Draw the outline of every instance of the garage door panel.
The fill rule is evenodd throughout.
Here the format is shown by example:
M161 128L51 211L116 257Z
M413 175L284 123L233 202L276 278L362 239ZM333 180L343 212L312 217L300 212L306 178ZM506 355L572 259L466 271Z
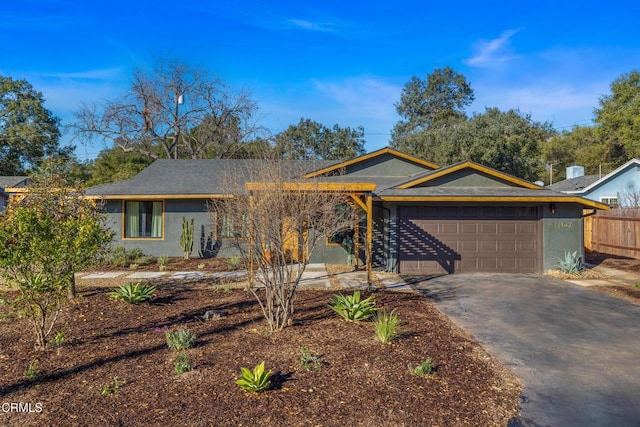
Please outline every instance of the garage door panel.
M400 208L399 252L400 272L408 273L472 272L476 271L497 272L538 272L540 263L539 231L538 210L534 207L457 207L423 207ZM476 218L469 217L475 211ZM438 217L433 217L434 212L438 212Z
M459 224L460 233L463 234L477 234L478 230L477 224L472 222L463 222Z
M498 243L498 251L503 252L514 252L517 250L518 242L517 242L513 240L500 240Z
M440 227L439 228L441 233L446 234L451 234L456 235L458 232L458 223L454 222L455 221L452 221L448 222L440 223Z

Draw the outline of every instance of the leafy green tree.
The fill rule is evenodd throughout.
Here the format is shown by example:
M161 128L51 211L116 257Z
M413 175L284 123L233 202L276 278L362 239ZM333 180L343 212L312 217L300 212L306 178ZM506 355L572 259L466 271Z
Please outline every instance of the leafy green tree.
M464 109L472 103L474 99L473 91L465 76L448 67L435 69L425 80L413 76L403 88L400 101L395 104L396 110L402 119L393 127L391 145L399 150L408 151L405 145L405 139L414 133L427 129L444 128L467 120Z
M487 108L483 114L476 113L470 120L464 121L445 127L428 128L408 135L404 142L407 152L441 165L449 165L458 161L470 160L531 181L539 179L543 173L543 164L540 157L540 144L552 136L554 132L550 124L535 121L528 115L515 110L503 112L496 108Z
M355 129L349 127L343 128L336 124L330 128L309 119L301 118L298 124L289 126L286 130L275 136L275 151L285 158L296 159L331 160L338 160L350 158L364 154L364 128L360 126Z
M35 178L24 199L12 202L0 215L0 272L10 292L2 292L2 300L9 303L19 313L27 318L31 324L35 336L36 348L46 349L48 338L59 315L64 300L75 293L74 273L90 265L98 253L110 243L112 234L105 225L104 217L94 203L83 197L82 189L68 186L68 182L60 175L48 171Z
M544 168L540 156L540 144L555 134L550 123L534 121L529 114L525 114L513 109L503 112L496 108L487 108L483 114L475 114L471 120L465 124L465 141L469 141L465 157L476 162L530 181L538 180L542 175ZM458 160L465 160L461 152ZM464 143L460 145L464 148Z
M153 160L149 157L136 152L126 152L118 147L111 148L102 150L98 155L88 166L90 178L85 185L90 186L99 185L128 179L136 175L152 163Z
M53 116L51 112L44 107L44 100L41 92L36 91L26 80L15 80L10 77L0 76L0 175L22 175L35 170L44 157L57 154L64 155L73 151L73 147L59 147L59 141L60 135L58 118Z
M176 60L159 58L151 70L138 70L134 75L131 87L122 97L96 105L83 104L76 114L77 121L71 126L77 138L87 142L101 140L121 149L126 152L136 152L152 159L165 158L171 159L184 158L224 158L239 150L243 144L264 130L256 124L257 106L247 93L232 91L221 79L209 76L205 71Z
M566 178L566 167L574 165L584 166L586 174L608 173L625 162L626 158L623 147L617 144L615 139L607 138L601 126L580 126L574 127L571 131L558 134L543 142L541 146L541 154L543 162L547 167L544 179L544 183L557 182ZM553 177L549 176L553 170Z
M611 93L600 98L599 103L600 107L594 110L596 124L602 127L608 145L614 145L618 144L624 148L627 158L640 157L640 72L635 70L616 79L610 85Z

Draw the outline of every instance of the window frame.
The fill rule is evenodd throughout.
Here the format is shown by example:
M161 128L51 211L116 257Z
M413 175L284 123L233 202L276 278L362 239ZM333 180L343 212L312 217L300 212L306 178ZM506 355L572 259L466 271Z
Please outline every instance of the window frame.
M122 227L121 232L122 240L128 240L139 241L143 240L156 241L163 241L165 238L165 219L166 205L165 200L149 199L134 199L128 200L124 199L126 200L122 200L122 218L121 223ZM161 237L127 237L127 221L126 208L127 204L132 202L144 203L148 203L161 202Z
M600 202L609 206L612 208L618 208L619 206L618 196L605 196L604 197L600 197ZM611 201L616 201L612 205Z

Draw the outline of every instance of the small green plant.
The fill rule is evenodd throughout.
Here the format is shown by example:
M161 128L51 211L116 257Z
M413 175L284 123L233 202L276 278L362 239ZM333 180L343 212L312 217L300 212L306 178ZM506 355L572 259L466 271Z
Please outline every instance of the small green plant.
M135 263L133 263L129 265L129 268L132 270L137 270L139 266L139 264Z
M128 250L124 247L116 246L104 255L103 255L99 261L103 264L119 267L125 267L133 263L137 262L137 260L145 256L140 248L135 248Z
M345 296L341 294L335 294L329 306L345 320L355 322L368 320L375 314L376 310L374 298L374 294L365 299L361 300L360 291L356 290L352 295Z
M174 371L178 374L182 374L188 371L192 370L192 365L189 361L187 356L184 352L180 352L174 359Z
M111 383L103 383L101 386L101 393L100 391L101 396L108 396L113 394L117 392L118 390L124 383L123 381L119 380L117 376L113 378L113 382Z
M201 269L201 270L205 268L205 264L203 263L199 263L197 267L199 268L197 269Z
M161 256L157 258L157 262L159 266L159 270L161 271L165 271L166 270L169 259L168 256Z
M185 259L189 259L193 248L194 224L194 218L191 218L188 222L183 216L182 221L182 232L180 238L180 243Z
M265 372L265 363L264 361L260 364L255 366L251 372L248 368L241 367L241 377L235 381L245 392L260 392L266 390L270 386L271 382L269 379L272 375L272 371Z
M168 330L165 331L165 336L168 348L174 350L182 350L193 347L196 339L196 335L192 334L187 328L181 328L176 332Z
M39 360L37 359L32 359L28 364L26 369L23 374L26 378L30 380L34 380L38 377L40 373L38 369Z
M408 366L409 371L413 374L422 378L432 374L434 370L432 363L432 359L428 356L421 364L414 367Z
M398 337L400 321L399 316L395 313L395 309L388 313L385 309L377 312L374 318L375 326L375 333L376 339L386 344L390 344L392 340Z
M129 303L136 305L151 299L155 291L155 287L145 285L140 282L136 283L129 282L108 293L109 296L115 299L119 299Z
M579 273L583 268L582 258L577 251L572 252L568 251L565 251L564 258L558 258L558 266L559 270L565 273L572 274Z
M52 339L51 338L51 343L56 347L61 347L65 339L65 335L64 331L60 330L61 331L56 332Z
M154 262L155 258L151 256L147 255L143 255L141 256L136 258L133 262L139 266L149 265L150 264Z
M229 270L235 270L239 268L242 264L242 259L239 255L234 255L226 259L226 264Z
M301 348L300 365L307 371L315 370L318 371L322 369L323 362L320 356L312 354L308 348L304 344Z
M212 289L215 292L229 293L232 292L232 287L231 285L227 283L228 284L224 284L213 286Z

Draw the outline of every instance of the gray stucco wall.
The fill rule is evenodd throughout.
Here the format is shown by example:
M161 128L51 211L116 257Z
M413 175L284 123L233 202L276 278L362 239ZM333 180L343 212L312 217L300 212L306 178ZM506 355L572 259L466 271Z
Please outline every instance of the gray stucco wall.
M577 204L552 204L556 208L554 213L551 209L551 204L544 204L543 209L542 227L543 229L543 265L544 271L555 268L558 263L558 259L564 257L565 251L575 252L576 251L584 258L584 238L582 212L582 206Z
M183 253L179 243L182 230L182 218L189 220L194 217L194 241L192 257L228 257L238 253L231 240L214 240L214 229L213 216L207 211L205 199L196 199L192 200L164 200L164 209L163 239L123 239L123 200L108 200L105 207L107 215L107 224L115 234L113 239L112 246L120 246L128 249L139 248L146 254L156 256L182 257Z

